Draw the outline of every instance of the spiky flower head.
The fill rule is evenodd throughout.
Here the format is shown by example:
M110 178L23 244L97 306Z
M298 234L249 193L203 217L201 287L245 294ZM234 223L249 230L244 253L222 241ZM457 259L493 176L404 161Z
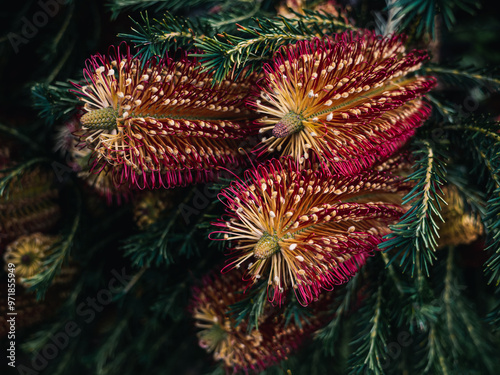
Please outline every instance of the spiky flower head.
M272 63L264 66L265 80L261 87L260 99L253 102L255 109L264 116L257 121L261 127L260 132L267 134L257 151L261 154L276 151L283 155L289 155L301 163L307 158L327 164L338 172L351 174L368 167L390 155L406 141L430 114L430 108L420 97L435 85L434 77L411 76L411 72L418 69L428 55L422 51L405 52L403 37L381 38L367 31L364 35L339 34L334 41L324 40L301 41L294 45L285 47L274 56Z
M132 56L126 47L124 52L117 49L108 57L97 55L88 60L84 73L88 85L80 88L79 94L85 103L85 113L81 118L82 130L79 137L93 152L93 164L96 171L110 165L116 183L129 183L142 187L171 187L212 179L217 173L217 167L235 168L243 159L238 150L238 141L248 136L251 128L248 120L250 112L245 108L245 103L254 75L234 81L225 81L213 86L211 73L203 72L198 61L182 58L178 60L153 58L145 62Z
M439 249L448 246L456 246L464 244L468 244L476 240L484 233L484 228L479 213L466 209L464 198L460 193L458 189L455 185L447 185L443 187L443 196L448 205L443 207L442 214L444 221L440 226L438 245Z
M405 211L401 204L401 193L406 188L399 178L383 173L373 172L352 177L329 174L323 170L303 169L289 158L282 163L274 160L246 172L244 181L235 181L222 192L229 217L213 224L224 229L211 235L218 234L236 246L232 250L232 257L225 269L246 268L246 277L252 285L262 278L267 279L269 287L268 292L270 301L281 303L286 291L293 287L300 303L307 304L317 298L321 289L330 289L335 285L345 283L355 274L387 232L387 225L400 217Z
M55 202L58 195L58 191L54 186L54 176L41 168L35 168L35 169L27 171L12 180L9 186L8 193L0 197L0 243L2 248L9 242L22 235L39 231L46 231L53 227L60 217L60 206Z
M33 233L33 234L21 236L16 240L8 245L4 254L5 266L7 269L9 262L15 265L16 282L22 283L21 278L29 278L34 276L42 271L45 257L47 256L50 249L58 239L58 237L46 235L39 233Z
M200 329L198 336L200 346L213 354L214 361L222 361L227 370L238 372L261 371L267 367L284 359L294 350L298 347L304 336L318 326L318 321L314 314L309 318L307 322L299 318L300 324L294 321L285 324L285 318L279 313L266 309L260 318L258 329L253 329L249 334L246 320L238 323L230 312L231 306L245 298L241 286L242 273L238 272L232 272L220 277L206 277L203 287L194 289L193 294L192 311L196 326Z

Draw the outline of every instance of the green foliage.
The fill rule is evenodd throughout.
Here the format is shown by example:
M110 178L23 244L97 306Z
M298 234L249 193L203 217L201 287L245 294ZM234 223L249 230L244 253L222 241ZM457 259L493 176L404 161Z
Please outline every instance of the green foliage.
M229 311L234 317L237 325L244 321L248 324L247 330L250 332L255 329L258 329L259 321L263 314L266 306L269 303L267 299L267 282L261 281L248 292L246 297L240 301L230 306L229 307Z
M38 111L40 118L44 119L47 125L54 125L56 121L68 119L76 110L76 106L81 104L76 96L68 90L75 88L67 82L56 82L52 85L38 83L32 86L31 91L33 102L33 107Z
M449 66L432 64L421 69L422 73L436 76L440 82L449 86L467 89L479 86L490 91L498 91L500 88L500 76L496 67L479 68L472 66L461 67L457 66Z
M144 230L138 233L132 235L126 239L123 248L126 256L130 257L134 265L139 267L160 266L169 266L176 261L178 257L182 256L188 258L198 254L200 249L199 244L200 239L206 239L207 222L212 215L211 211L216 207L216 202L208 202L206 207L199 211L192 208L191 205L194 200L198 187L194 186L187 189L183 201L179 203L176 209L169 212L165 212L163 216ZM190 217L196 213L196 217Z
M456 142L462 142L467 139L468 146L473 149L472 156L477 160L477 164L480 168L482 175L486 177L489 198L486 204L487 209L484 221L488 237L488 249L494 253L486 264L486 270L490 277L490 282L500 283L500 160L499 156L500 152L500 134L498 134L499 124L491 121L486 118L478 118L459 124L452 124L444 126L443 129L451 131L455 133L457 138Z
M476 0L394 0L387 8L397 10L395 17L404 17L401 23L401 28L405 28L414 23L417 23L416 30L416 35L420 36L425 33L431 34L434 39L436 32L435 18L437 14L440 14L447 28L450 29L456 21L455 13L456 9L461 9L473 15L474 9L479 7L479 2Z
M339 338L342 329L342 325L346 318L352 303L356 297L356 292L359 286L359 279L360 277L357 273L346 286L337 291L338 295L336 296L334 306L336 307L331 311L332 320L322 328L315 333L315 339L321 342L324 350L326 352L331 356L335 356L335 344Z
M254 25L240 26L238 35L232 35L225 33L209 38L204 38L195 42L196 46L205 53L194 55L199 57L205 69L214 73L214 79L219 82L228 76L235 78L247 67L251 70L258 68L276 52L281 46L294 43L301 40L310 40L316 37L322 37L336 33L343 30L354 28L342 19L320 12L307 11L305 15L296 14L293 19L282 18L264 19L254 19Z
M154 56L163 56L169 51L181 47L187 50L194 48L194 43L196 39L208 35L213 35L214 31L209 24L200 20L193 21L185 18L166 13L161 20L154 19L151 21L147 13L141 14L142 22L132 20L133 24L132 33L123 33L118 35L136 46L144 61L149 59Z
M157 314L162 318L170 317L173 321L179 321L182 316L184 312L182 307L185 303L184 299L189 291L187 283L180 283L182 284L169 287L162 291L158 297L156 302L152 305L150 310L154 313Z
M128 11L144 10L148 9L155 12L167 11L176 12L186 8L193 8L201 6L207 7L221 1L215 0L109 0L107 3L107 7L111 10L113 19L117 17L121 13Z
M175 257L178 255L190 256L198 251L197 245L193 235L196 229L196 225L189 231L185 231L181 232L175 229L175 225L179 219L180 212L178 209L170 218L166 219L160 220L148 227L146 231L130 236L126 241L123 247L126 256L130 257L134 265L140 267L153 265L158 266L168 266L175 262Z
M292 297L289 302L285 306L284 316L285 318L285 327L292 322L297 326L302 329L304 325L310 324L310 317L312 317L312 311L308 308L301 305L300 304L297 299Z
M219 32L233 32L237 30L238 25L244 25L251 21L252 17L272 17L271 13L267 12L262 8L270 7L274 7L273 1L265 0L241 0L237 2L233 1L229 1L222 5L220 11L204 18L205 21L215 30Z
M358 316L358 328L360 332L351 344L357 348L350 357L350 370L349 374L363 374L368 373L377 375L384 374L384 369L383 362L386 356L386 349L388 342L388 338L390 325L386 309L387 302L383 296L383 286L381 283L376 290L369 296L357 314Z
M462 291L463 287L460 282L455 261L456 250L452 248L448 251L442 279L443 288L436 306L440 308L436 314L437 319L431 322L428 334L427 360L424 373L494 373L500 364L494 354L495 346L493 338L476 312ZM465 346L464 343L471 343Z
M390 226L392 233L385 236L385 241L380 244L379 248L391 253L392 257L391 262L399 258L405 272L409 267L413 276L416 268L420 268L429 274L429 266L433 264L435 257L434 252L436 248L439 227L436 219L443 220L440 213L442 203L446 203L442 197L441 185L446 182L445 177L446 171L444 159L444 155L427 140L415 142L416 149L413 154L416 160L413 173L406 180L415 184L411 191L404 197L403 204L411 203L411 207L398 223Z
M482 217L486 216L486 195L481 191L479 187L467 180L464 176L467 176L467 167L455 164L447 167L447 177L448 183L456 187L464 205L465 212Z

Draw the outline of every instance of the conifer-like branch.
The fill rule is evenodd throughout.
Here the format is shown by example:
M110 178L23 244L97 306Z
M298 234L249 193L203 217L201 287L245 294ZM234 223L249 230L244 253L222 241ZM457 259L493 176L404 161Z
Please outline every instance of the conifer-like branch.
M466 370L481 369L481 373L493 373L498 366L498 361L494 355L495 345L490 334L486 330L482 321L462 292L455 258L456 249L450 247L445 263L445 271L443 279L443 289L439 303L441 308L435 321L431 321L428 340L429 340L427 370L433 369L433 371L444 370L450 373L467 373ZM464 348L464 343L471 343L470 347Z
M484 119L475 119L466 123L445 125L444 129L456 132L458 135L458 142L466 140L473 149L475 158L482 167L483 175L486 175L489 198L486 204L487 209L484 221L488 238L488 245L487 250L494 252L486 264L486 272L489 274L490 282L495 282L498 286L500 283L500 160L499 156L500 152L500 135L497 133L499 128L499 123Z
M191 189L184 200L172 214L167 218L161 219L149 226L146 231L130 236L123 247L125 254L130 257L134 265L140 267L148 267L152 265L159 266L163 265L168 266L174 262L174 255L184 255L188 256L197 251L197 245L193 235L197 227L197 223L194 223L189 232L183 232L178 226L185 205L193 199L194 189ZM198 220L202 219L203 215L199 215Z
M267 283L263 281L251 289L251 290L245 298L229 307L229 311L233 314L237 325L244 321L248 324L247 329L249 333L253 330L258 329L260 317L263 316L265 307L268 302L267 297Z
M31 87L31 91L33 102L33 106L38 112L40 117L45 120L46 124L52 125L57 121L69 118L76 110L77 105L81 105L77 97L69 91L74 87L67 82L55 82L54 84L50 85L42 83L38 83Z
M135 45L144 62L155 56L164 56L170 50L174 50L181 47L187 50L194 48L194 42L198 39L213 35L215 31L208 23L201 20L191 20L180 16L176 16L167 12L162 19L150 19L146 12L141 15L141 23L132 19L133 25L131 33L122 33L118 35L128 41Z
M333 319L326 325L315 333L315 339L320 340L325 352L332 356L335 355L335 344L340 335L342 324L356 296L356 292L358 289L358 284L359 274L356 274L345 287L341 288L338 292L339 294L336 298L336 307L332 312Z
M414 167L415 171L408 177L407 181L416 183L414 187L403 199L403 204L411 203L411 207L398 223L390 226L392 233L385 236L385 241L378 246L387 252L392 252L392 262L399 258L405 272L409 267L413 276L417 261L428 276L429 266L433 264L435 257L434 252L437 246L437 240L439 227L436 219L443 221L440 211L442 202L446 204L442 197L441 185L446 182L445 177L446 171L444 157L428 140L417 141L416 147L420 147L413 152L416 162Z
M429 65L421 69L422 73L436 76L443 83L447 85L467 89L478 86L485 88L491 91L496 91L500 90L500 75L497 73L498 69L493 67L481 68L477 68L472 66L464 67L453 66L433 65Z
M400 27L405 28L411 24L418 22L416 29L416 35L420 36L425 33L431 34L434 39L436 33L436 27L435 23L436 15L440 14L447 28L450 29L456 21L454 13L457 7L473 15L475 8L479 8L479 2L475 0L396 0L389 5L389 9L393 8L397 9L396 17L404 17Z
M295 14L294 19L280 18L259 20L254 18L254 25L244 26L239 25L238 36L225 33L211 38L205 38L196 41L195 45L205 52L198 55L206 70L214 72L214 80L219 81L223 80L226 76L237 77L244 68L248 66L252 69L258 67L266 60L270 59L274 53L283 45L294 43L301 40L309 40L316 37L323 37L348 29L354 30L354 27L348 24L342 19L320 12L307 11L305 15Z
M362 328L360 334L351 344L357 346L357 348L350 358L350 364L351 366L350 375L368 373L377 375L381 375L385 373L383 363L386 353L387 340L389 333L389 323L385 309L386 302L383 297L383 285L379 285L375 293L371 295L366 303L360 310L359 324Z

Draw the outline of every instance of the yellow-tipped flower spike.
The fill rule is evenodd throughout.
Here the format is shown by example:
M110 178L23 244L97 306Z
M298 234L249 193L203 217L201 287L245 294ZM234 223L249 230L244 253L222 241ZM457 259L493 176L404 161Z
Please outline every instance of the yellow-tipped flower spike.
M79 133L82 144L92 151L91 165L93 173L110 172L116 185L126 184L144 188L171 187L212 180L219 174L221 168L233 169L244 163L244 158L238 151L241 142L256 131L251 122L252 114L246 107L246 100L257 75L244 73L236 80L213 84L212 74L204 71L197 60L183 57L176 61L171 58L154 58L144 61L132 55L127 46L118 48L108 57L97 55L88 60L84 74L88 85L79 87L77 93L85 104L84 108L86 112L80 119L82 129Z
M346 33L337 35L334 41L324 40L303 41L282 48L274 57L272 62L264 67L265 79L251 103L262 116L257 122L261 133L266 134L257 150L258 155L275 152L290 156L301 163L308 159L319 162L343 174L353 174L384 160L401 147L430 114L430 108L421 97L434 86L437 81L432 77L413 76L412 74L428 56L424 51L405 51L403 36L383 38L369 32L359 35Z
M389 232L388 226L400 217L406 210L401 205L401 200L408 187L401 178L384 173L374 172L350 176L333 175L322 170L304 169L290 158L280 161L272 160L246 172L244 180L237 180L221 192L228 216L213 225L223 228L210 236L232 242L232 257L225 269L240 268L246 269L246 277L252 285L260 279L267 280L269 297L272 302L281 303L288 289L293 288L299 302L305 305L318 298L321 289L331 289L336 285L346 283L378 246L383 236Z

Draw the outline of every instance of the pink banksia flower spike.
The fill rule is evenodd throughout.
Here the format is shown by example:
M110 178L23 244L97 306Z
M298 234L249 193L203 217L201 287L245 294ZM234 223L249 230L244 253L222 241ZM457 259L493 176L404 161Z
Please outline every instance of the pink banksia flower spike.
M212 224L222 229L211 234L211 239L220 239L231 242L230 259L224 270L239 268L245 269L245 278L251 286L261 279L268 281L268 296L271 302L281 304L287 291L292 287L299 302L305 305L316 299L322 289L330 290L336 285L347 282L372 253L388 231L388 225L398 219L406 210L401 204L402 193L408 190L408 186L399 178L386 173L373 172L351 176L333 175L321 169L305 168L291 158L287 158L280 162L275 159L246 172L243 180L237 180L221 192L228 216Z
M276 53L272 62L264 67L265 77L260 86L260 90L249 103L262 115L257 121L264 138L255 151L260 155L276 151L281 155L289 155L301 163L308 159L320 162L343 174L352 174L369 167L389 156L401 147L430 114L430 106L421 98L437 83L433 77L411 75L427 57L427 52L417 50L406 52L403 36L381 38L370 32L358 35L347 33L340 34L333 40L323 40L301 41L294 45L286 46Z
M246 138L252 132L251 113L246 107L247 96L255 76L251 74L234 81L227 80L214 85L211 74L203 71L197 60L183 57L178 60L170 58L153 58L147 61L132 56L127 46L113 48L109 57L98 55L88 60L84 73L87 85L78 87L77 93L85 104L85 112L80 120L82 128L79 134L81 140L92 152L93 172L110 167L116 184L133 184L141 188L170 187L214 179L220 166L230 169L239 166L244 158L238 151L239 141Z
M317 314L311 314L307 321L301 318L294 320L286 324L283 315L268 306L260 317L258 326L249 332L248 322L244 320L237 322L234 315L231 311L231 306L243 300L246 296L241 288L241 273L237 271L218 276L205 277L203 286L194 288L191 306L191 310L198 332L199 345L208 352L212 354L215 361L221 361L226 369L227 373L251 373L260 371L287 358L289 354L296 350L305 337L322 323Z

